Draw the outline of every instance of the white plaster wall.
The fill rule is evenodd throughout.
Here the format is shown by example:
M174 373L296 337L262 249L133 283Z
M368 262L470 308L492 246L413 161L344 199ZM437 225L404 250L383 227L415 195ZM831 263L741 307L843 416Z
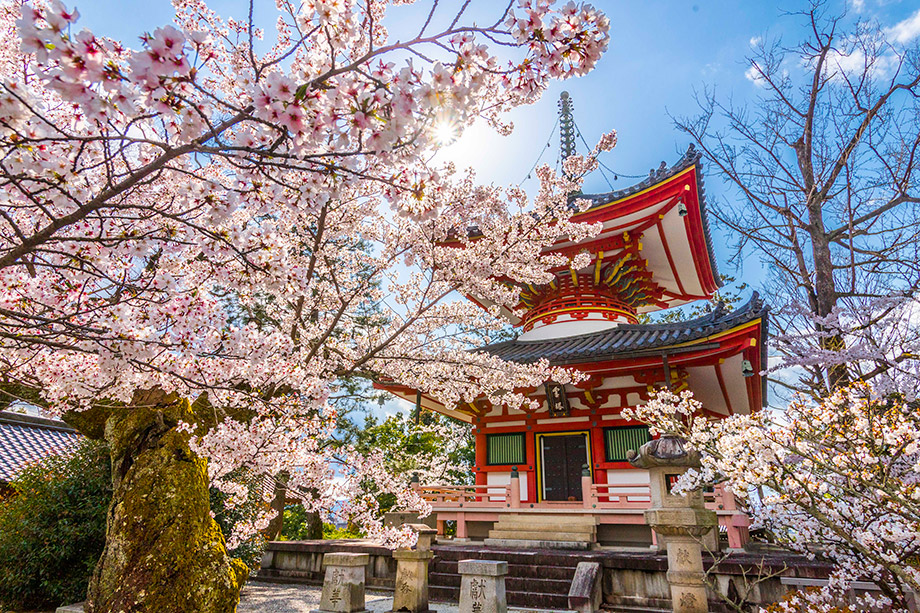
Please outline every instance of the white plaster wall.
M649 475L648 471L640 469L607 469L607 484L649 484ZM650 500L648 489L644 488L618 488L612 492L615 494L627 494L630 501L642 502ZM633 493L637 494L636 496L628 495Z
M589 315L587 319L578 320L572 319L567 316L561 316L551 324L545 324L535 323L534 328L518 337L519 341L532 341L573 336L595 332L616 327L617 323L604 318L599 313Z
M487 484L489 485L504 486L510 484L511 478L511 473L510 472L487 472ZM520 484L521 500L526 500L528 491L527 487L528 483L527 478L528 478L527 471L519 471L519 480ZM501 498L492 497L491 500L501 500Z

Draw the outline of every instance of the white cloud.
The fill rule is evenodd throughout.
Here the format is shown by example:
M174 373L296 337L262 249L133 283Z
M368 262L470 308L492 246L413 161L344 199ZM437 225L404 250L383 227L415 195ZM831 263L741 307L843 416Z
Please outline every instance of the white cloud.
M749 81L762 88L765 84L765 80L762 75L761 72L756 63L752 63L750 67L745 71L745 76Z
M905 44L920 36L920 9L919 9L909 17L890 28L885 29L889 39L900 44Z
M755 36L751 38L750 37L749 44L751 47L757 47L762 41L762 37L760 36Z
M827 57L827 65L829 69L837 73L837 77L856 77L864 73L876 78L886 78L892 75L898 64L898 58L892 54L877 55L869 64L865 54L862 50L857 48L848 53L830 52Z
M857 13L861 13L865 7L865 0L850 0L849 4Z

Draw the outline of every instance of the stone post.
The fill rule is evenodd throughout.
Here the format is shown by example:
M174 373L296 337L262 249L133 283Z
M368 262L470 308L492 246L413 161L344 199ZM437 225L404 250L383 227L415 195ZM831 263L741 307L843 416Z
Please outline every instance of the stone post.
M590 468L588 464L583 464L582 471L581 485L583 500L583 506L586 508L592 508L595 503L592 493L593 482Z
M459 613L507 613L507 605L505 585L505 576L508 570L508 564L504 561L472 560L461 560L458 564L458 570L461 575L461 583L459 607Z
M637 453L631 450L627 454L630 463L636 467L648 469L650 474L651 508L645 512L646 523L658 534L665 536L669 568L667 576L670 585L673 611L677 613L708 613L707 590L703 572L701 539L717 524L716 513L705 509L702 492L698 490L682 495L672 493L672 488L678 477L691 468L700 467L699 452L685 448L683 440L677 436L666 435L643 445Z
M393 556L397 561L397 570L393 603L391 613L407 612L412 613L432 613L429 608L428 595L428 565L433 556L431 549L432 542L437 531L424 524L406 524L419 535L415 550L401 549L394 551Z
M323 565L326 569L320 605L320 609L312 611L310 613L370 613L365 607L365 568L369 561L369 554L347 553L326 553L323 559Z
M521 499L520 494L520 480L517 466L512 466L510 485L510 490L511 498L509 502L510 508L520 508Z

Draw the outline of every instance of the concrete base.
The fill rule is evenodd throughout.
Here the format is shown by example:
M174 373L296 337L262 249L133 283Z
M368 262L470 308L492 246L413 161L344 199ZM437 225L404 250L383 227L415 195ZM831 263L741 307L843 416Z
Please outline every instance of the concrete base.
M504 539L488 538L483 541L486 546L516 548L543 549L558 549L587 550L591 548L591 543L580 541L531 540L519 539Z
M81 602L70 605L62 606L57 608L55 613L84 613L84 607L85 603Z

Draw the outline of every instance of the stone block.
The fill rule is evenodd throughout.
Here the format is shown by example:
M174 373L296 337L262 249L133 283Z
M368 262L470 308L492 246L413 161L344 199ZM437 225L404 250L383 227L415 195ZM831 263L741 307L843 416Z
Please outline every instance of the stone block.
M393 553L393 557L397 560L397 571L392 609L391 613L407 612L412 613L429 613L428 564L434 555L431 551L423 550L398 550Z
M369 561L369 555L356 553L326 553L323 560L323 565L326 570L321 599L320 608L310 613L369 613L365 607L365 568Z
M459 613L507 613L507 603L505 583L505 576L508 570L508 564L504 561L474 560L460 560L458 564L458 570L461 575Z
M602 594L601 565L595 562L579 562L568 594L568 604L569 608L580 613L595 613L600 611L603 598Z
M58 607L54 613L84 613L84 602L74 604Z
M418 537L415 550L424 551L430 550L435 538L437 534L437 530L425 524L403 524L417 533Z
M424 518L419 518L419 514L415 512L409 512L402 511L398 512L388 512L384 513L384 524L387 526L399 526L403 524L424 524L429 527L433 528L437 528L437 514L433 512Z

